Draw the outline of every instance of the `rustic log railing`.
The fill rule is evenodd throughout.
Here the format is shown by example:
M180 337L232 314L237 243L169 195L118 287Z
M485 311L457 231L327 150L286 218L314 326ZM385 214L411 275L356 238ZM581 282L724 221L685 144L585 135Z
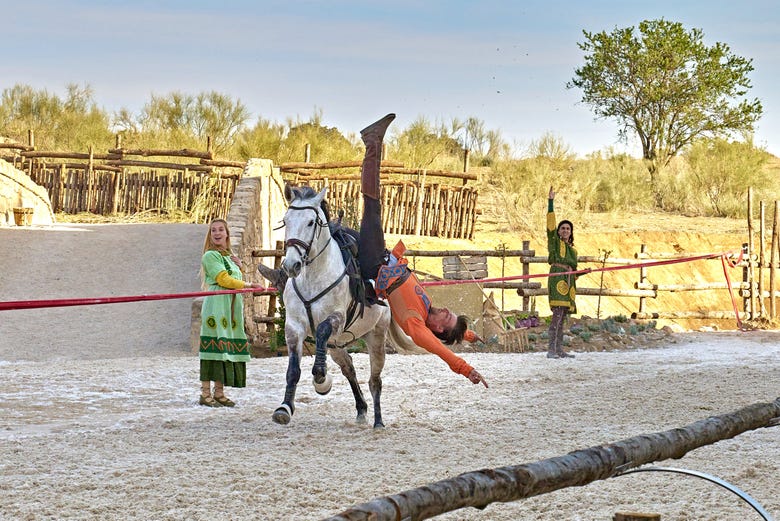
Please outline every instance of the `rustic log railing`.
M733 412L700 420L689 425L661 432L651 433L575 451L565 455L525 464L469 472L421 487L374 499L366 503L354 506L332 517L328 517L326 521L374 521L406 519L422 520L467 507L483 509L492 503L515 501L575 486L580 486L621 475L625 472L653 462L682 458L685 454L698 448L732 438L749 431L778 425L780 418L780 397L773 402L755 404Z
M735 319L734 310L668 310L650 311L646 310L646 299L657 299L660 293L718 290L728 289L728 283L708 281L692 284L654 284L647 282L649 267L643 266L649 262L700 256L704 254L647 253L643 244L641 250L633 259L612 257L580 256L578 260L581 269L588 264L619 266L639 266L639 281L635 282L631 288L607 287L577 287L577 296L592 297L634 298L639 300L638 311L631 314L632 319ZM505 273L505 262L510 259L518 259L522 264L522 275L528 275L531 271L531 264L547 264L547 257L537 256L534 250L526 249L517 250L407 250L406 255L414 267L417 257L453 257L472 258L481 256L501 258L501 274ZM530 297L547 296L546 283L528 280L495 280L484 282L475 277L475 281L485 288L494 288L502 290L514 290L523 300L521 311L531 312ZM252 257L281 257L284 253L283 248L274 250L253 250ZM732 283L731 288L738 291L740 297L748 295L752 285L749 281ZM267 315L256 320L268 323L275 314L275 307L270 307ZM749 261L744 258L737 266L742 268L743 272L748 272ZM751 319L748 309L742 308L747 319ZM720 262L719 258L703 260L707 262ZM504 278L489 276L485 278Z

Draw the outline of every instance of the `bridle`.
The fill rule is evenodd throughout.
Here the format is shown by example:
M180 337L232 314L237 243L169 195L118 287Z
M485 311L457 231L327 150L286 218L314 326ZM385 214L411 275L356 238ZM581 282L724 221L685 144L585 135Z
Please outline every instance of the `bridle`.
M314 212L316 216L315 226L311 240L307 243L300 239L296 238L290 238L285 241L285 255L288 247L292 247L298 250L304 265L308 266L320 255L326 250L330 242L333 238L329 232L328 236L328 240L322 248L311 259L309 256L313 243L319 236L323 228L329 225L321 219L318 208L310 205L302 206L290 205L287 209L302 210L310 210ZM314 336L316 333L312 311L312 305L324 296L341 282L348 273L346 265L340 276L332 283L319 293L310 299L305 299L300 290L296 281L297 277L292 279L293 288L296 294L303 304L306 310L311 332ZM345 330L351 324L353 320L348 320Z
M314 212L316 217L315 224L315 228L312 233L312 236L308 243L298 238L290 238L285 241L285 254L288 247L294 247L299 253L304 264L308 266L321 254L325 251L332 238L329 234L327 243L311 259L309 256L313 244L321 232L322 228L326 227L329 225L321 219L317 208L309 205L305 206L290 205L287 209L300 210L310 210Z

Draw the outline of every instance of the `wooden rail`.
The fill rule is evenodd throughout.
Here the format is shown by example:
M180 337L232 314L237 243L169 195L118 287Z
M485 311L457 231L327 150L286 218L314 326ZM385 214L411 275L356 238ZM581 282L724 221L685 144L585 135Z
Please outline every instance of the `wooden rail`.
M669 310L649 312L644 309L646 299L656 299L661 292L678 292L728 289L726 282L704 282L697 284L652 284L647 282L647 271L653 267L641 267L640 280L634 283L632 288L588 287L577 287L577 296L592 297L639 298L639 309L630 316L637 319L735 319L734 311L708 310ZM416 257L460 257L471 259L481 256L501 259L503 274L505 261L511 258L521 260L523 274L530 274L530 264L547 264L547 257L537 256L534 250L526 249L515 250L407 250L406 256L412 260ZM707 254L647 253L643 244L642 252L638 253L631 259L613 257L581 256L577 259L582 270L584 264L635 266L656 260L683 259ZM530 297L547 296L547 287L541 283L522 280L482 282L478 277L473 280L483 287L505 290L515 290L519 296L524 297L522 311L530 311ZM281 247L273 250L252 250L252 257L277 257L277 261L285 253ZM748 294L752 285L748 282L736 282L731 285L732 289L738 290L740 296ZM269 322L274 315L273 309L269 309L269 314L259 321ZM745 271L749 264L749 260L744 260L740 265ZM702 260L709 262L720 261L720 258ZM763 298L772 297L765 294Z

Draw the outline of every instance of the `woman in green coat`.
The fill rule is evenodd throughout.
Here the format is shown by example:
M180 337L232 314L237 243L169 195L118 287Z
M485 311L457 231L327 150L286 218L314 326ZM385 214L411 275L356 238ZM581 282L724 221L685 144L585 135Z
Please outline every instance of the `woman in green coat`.
M246 363L250 358L250 348L244 328L243 307L243 298L241 294L207 295L203 301L201 315L200 346L199 351L201 388L200 405L212 407L231 407L236 404L224 395L224 387L246 387ZM201 263L204 289L214 291L260 287L259 283L243 282L240 265L242 261L232 254L228 224L224 219L215 219L210 223L204 246L204 251ZM213 381L213 393L211 386Z
M576 281L577 275L564 273L577 270L577 252L574 246L573 225L571 221L563 220L556 224L556 217L554 211L554 202L555 192L551 186L548 197L547 229L548 255L548 262L550 266L550 275L548 279L548 289L549 303L552 313L552 317L549 329L549 339L548 358L575 358L572 354L563 351L563 332L566 315L576 312L575 298L576 294Z

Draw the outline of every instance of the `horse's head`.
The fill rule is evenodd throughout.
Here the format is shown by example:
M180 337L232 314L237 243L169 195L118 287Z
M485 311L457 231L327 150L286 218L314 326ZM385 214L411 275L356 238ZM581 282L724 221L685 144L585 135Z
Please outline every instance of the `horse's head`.
M330 236L328 228L327 218L321 206L322 206L327 190L327 186L317 193L311 187L299 187L293 188L286 184L284 193L288 204L288 209L284 216L285 238L285 254L281 267L289 277L295 277L299 275L303 267L308 264L322 252Z

